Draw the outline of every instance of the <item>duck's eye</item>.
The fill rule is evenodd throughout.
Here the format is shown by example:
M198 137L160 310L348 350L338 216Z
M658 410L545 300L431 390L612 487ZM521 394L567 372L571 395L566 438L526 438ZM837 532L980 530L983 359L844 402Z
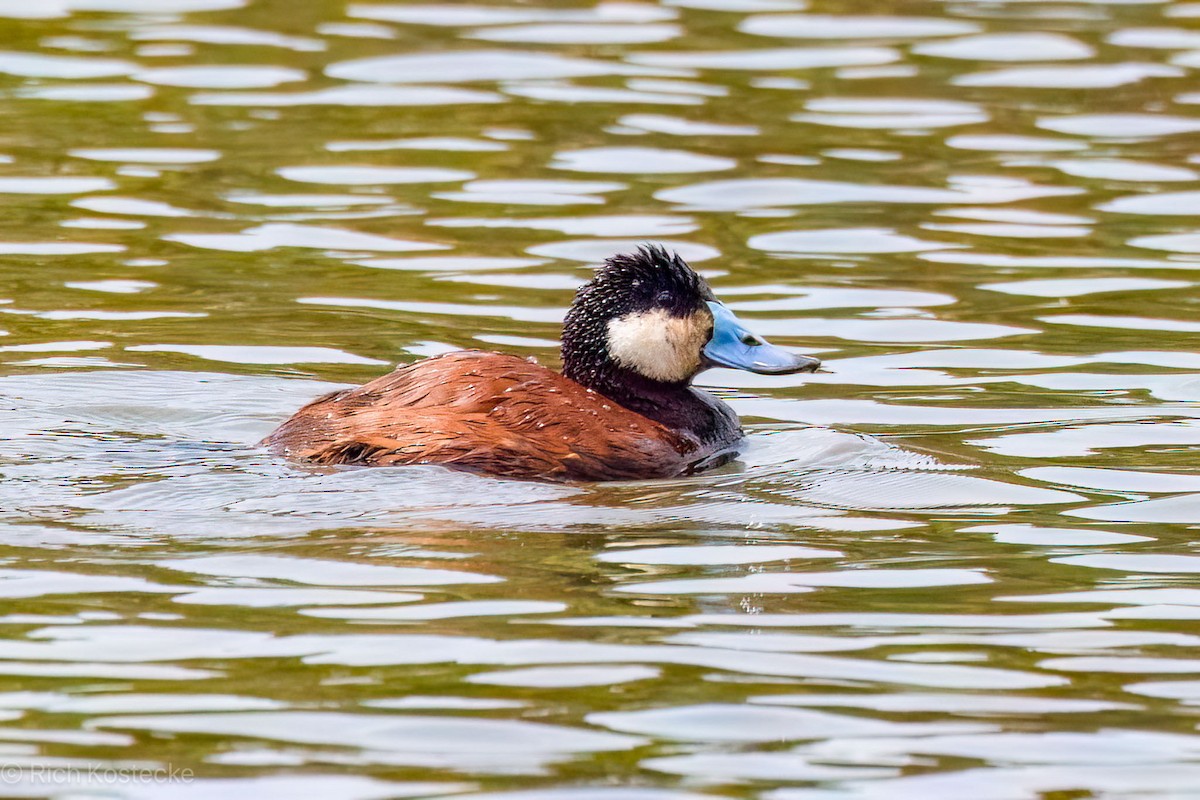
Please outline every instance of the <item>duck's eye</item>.
M763 344L762 340L750 333L746 333L740 339L741 343L747 346L758 346Z
M663 290L658 293L655 298L655 304L659 306L669 306L672 304L673 298L672 294L668 291Z

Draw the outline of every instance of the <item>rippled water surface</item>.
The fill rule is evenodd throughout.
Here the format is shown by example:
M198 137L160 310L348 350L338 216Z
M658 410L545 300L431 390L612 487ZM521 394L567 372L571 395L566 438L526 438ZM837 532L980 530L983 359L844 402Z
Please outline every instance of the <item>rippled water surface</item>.
M501 794L516 800L991 800L1200 797L1200 550L1200 338L1200 4L1149 0L969 0L866 3L790 0L476 4L319 0L0 0L0 624L0 797L380 799ZM590 264L649 239L680 250L762 334L825 359L826 374L769 378L718 370L704 376L752 428L742 461L700 478L579 487L494 480L431 468L310 470L272 459L253 444L309 397L427 355L465 347L501 349L557 364L558 322ZM191 781L113 783L93 766L192 769Z

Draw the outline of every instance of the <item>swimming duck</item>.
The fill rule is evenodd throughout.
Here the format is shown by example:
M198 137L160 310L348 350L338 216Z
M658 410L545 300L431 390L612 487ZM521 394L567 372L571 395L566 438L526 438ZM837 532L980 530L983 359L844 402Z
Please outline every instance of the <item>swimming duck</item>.
M479 473L518 478L591 481L665 478L689 474L729 461L743 434L737 414L719 399L690 385L695 375L711 367L729 367L764 374L812 372L820 361L786 351L753 334L714 295L705 280L677 255L656 246L642 246L636 253L611 256L578 291L565 319L561 343L562 374L517 356L470 350L420 360L364 385L327 394L302 408L262 442L275 453L318 464L396 465L437 464Z

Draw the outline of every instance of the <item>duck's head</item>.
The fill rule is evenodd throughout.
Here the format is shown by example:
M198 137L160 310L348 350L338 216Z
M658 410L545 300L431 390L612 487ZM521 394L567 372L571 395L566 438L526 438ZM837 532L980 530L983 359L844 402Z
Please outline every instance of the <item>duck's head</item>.
M705 280L678 256L660 247L647 245L630 254L612 256L598 269L593 279L579 289L565 320L562 342L563 373L577 382L595 388L634 377L666 385L686 385L701 371L713 367L735 368L763 374L785 374L814 371L820 363L817 359L792 353L775 346L748 330L727 307L718 301Z

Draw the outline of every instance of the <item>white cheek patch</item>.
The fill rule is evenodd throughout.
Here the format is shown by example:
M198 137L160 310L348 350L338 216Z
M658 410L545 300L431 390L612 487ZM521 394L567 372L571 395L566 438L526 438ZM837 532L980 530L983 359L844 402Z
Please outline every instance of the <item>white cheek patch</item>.
M654 380L673 383L689 380L701 367L701 352L710 335L711 319L700 313L682 318L672 316L661 308L652 311L630 314L610 320L607 327L608 350L611 357L622 366Z

